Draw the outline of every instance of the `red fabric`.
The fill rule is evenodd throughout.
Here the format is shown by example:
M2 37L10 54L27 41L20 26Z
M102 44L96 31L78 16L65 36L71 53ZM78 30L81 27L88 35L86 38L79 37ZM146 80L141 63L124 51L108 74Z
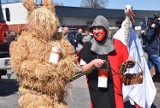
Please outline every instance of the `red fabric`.
M114 39L114 45L116 49L115 52L114 52L110 54L109 55L109 59L112 70L113 80L114 84L115 100L116 104L116 108L124 108L124 105L122 93L122 80L120 74L116 73L120 70L119 69L118 67L123 63L121 62L125 62L128 58L128 52L127 47L118 40L116 39Z
M93 105L91 99L90 102L90 108L93 108Z

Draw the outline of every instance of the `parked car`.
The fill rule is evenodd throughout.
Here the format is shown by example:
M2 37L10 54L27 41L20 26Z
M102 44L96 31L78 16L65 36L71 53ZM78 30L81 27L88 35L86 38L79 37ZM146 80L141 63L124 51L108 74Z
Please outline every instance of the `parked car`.
M10 58L9 57L9 45L7 44L0 44L0 79L2 75L6 75L7 74L7 70L10 68L9 63Z
M11 69L10 61L10 57L6 57L8 58L0 58L0 70L7 70Z
M7 70L11 70L10 59L10 57L5 57L7 58L0 58L0 80L2 75L6 75L7 74Z
M78 31L76 28L69 28L69 33L74 35L75 36Z

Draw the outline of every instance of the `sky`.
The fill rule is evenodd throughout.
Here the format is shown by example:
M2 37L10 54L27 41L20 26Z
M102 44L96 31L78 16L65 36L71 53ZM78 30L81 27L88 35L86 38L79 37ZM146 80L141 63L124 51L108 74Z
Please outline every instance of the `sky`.
M156 10L160 11L160 0L108 0L109 2L107 7L105 8L116 9L124 9L125 5L129 4L132 5L134 11L135 10ZM64 6L70 6L79 7L81 3L81 0L52 0L57 3L58 3L62 2Z

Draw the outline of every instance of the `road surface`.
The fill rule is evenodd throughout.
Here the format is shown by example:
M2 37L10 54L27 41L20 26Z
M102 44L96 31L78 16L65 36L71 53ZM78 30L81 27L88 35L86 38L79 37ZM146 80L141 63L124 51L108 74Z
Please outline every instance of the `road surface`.
M65 100L68 104L70 108L89 108L90 100L89 102L89 97L88 88L87 88L85 76L82 77L74 81L67 86L68 94L68 95ZM7 77L6 76L2 76L2 79L0 79L0 108L19 108L18 101L18 99L20 95L18 92L18 83L17 83L15 74L14 73L11 77L11 79L7 79ZM160 101L159 103L160 97L160 79L154 79L154 82L157 88L157 92L156 97L153 104L151 108L160 108ZM125 108L134 108L134 107L130 105L129 101L126 98L125 103Z

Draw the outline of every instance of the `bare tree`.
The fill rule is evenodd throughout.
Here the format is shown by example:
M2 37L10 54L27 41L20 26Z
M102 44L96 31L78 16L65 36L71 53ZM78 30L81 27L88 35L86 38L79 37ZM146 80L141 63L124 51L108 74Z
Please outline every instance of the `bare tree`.
M64 2L55 2L55 5L58 6L64 6L63 3Z
M108 4L108 0L81 0L81 7L85 7L94 8L105 8Z

